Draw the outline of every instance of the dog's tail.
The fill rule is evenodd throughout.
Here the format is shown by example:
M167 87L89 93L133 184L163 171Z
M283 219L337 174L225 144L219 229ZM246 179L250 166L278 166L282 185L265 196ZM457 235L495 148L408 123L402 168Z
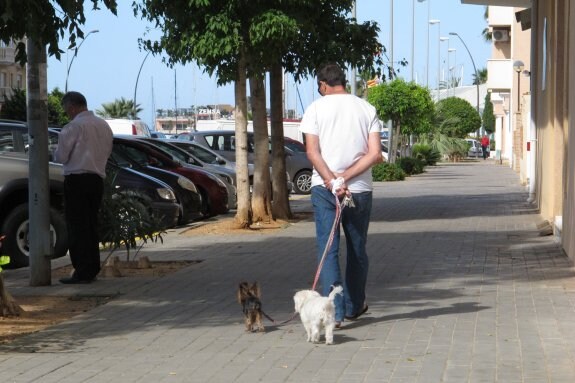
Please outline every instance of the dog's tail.
M337 294L342 294L343 290L343 287L340 285L338 285L333 287L331 292L329 293L328 298L331 302L333 302Z

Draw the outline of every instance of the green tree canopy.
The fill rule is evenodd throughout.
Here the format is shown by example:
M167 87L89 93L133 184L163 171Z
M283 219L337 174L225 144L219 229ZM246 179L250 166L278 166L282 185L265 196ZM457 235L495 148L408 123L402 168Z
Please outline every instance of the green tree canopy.
M11 97L6 97L5 102L0 112L0 118L11 119L21 121L27 121L26 90L14 89ZM61 101L63 94L58 88L54 88L52 92L48 96L48 124L52 126L61 126L66 124L69 120L64 111L61 105Z
M495 130L495 118L493 110L493 105L491 101L490 93L488 92L485 98L485 104L482 117L483 125L484 129L488 134L492 134Z
M431 126L434 114L434 105L429 92L428 88L422 87L413 82L406 82L400 78L387 83L385 83L369 89L368 94L368 101L375 106L379 117L382 121L392 120L393 124L401 127L401 134L421 134L429 131Z
M55 0L50 1L42 0L1 0L0 5L0 15L2 15L0 25L0 41L7 44L12 40L17 41L17 49L16 60L22 64L26 63L26 52L24 39L30 39L42 45L47 45L49 55L53 55L59 60L63 51L59 47L59 41L63 36L65 32L69 33L69 49L75 48L77 38L83 39L84 34L80 26L85 23L84 8L85 1ZM117 0L90 0L94 9L99 9L99 3L104 4L112 13L116 15Z
M475 108L466 100L456 97L449 97L438 102L436 109L436 126L439 132L450 137L464 138L469 134L477 130L481 127L481 117Z

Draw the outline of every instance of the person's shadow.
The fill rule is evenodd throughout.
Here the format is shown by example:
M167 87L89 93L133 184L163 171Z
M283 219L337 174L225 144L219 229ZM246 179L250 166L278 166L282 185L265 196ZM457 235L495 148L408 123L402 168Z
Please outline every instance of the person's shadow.
M391 321L409 319L426 319L432 317L443 315L469 313L489 309L489 306L481 306L474 302L467 302L463 303L455 303L448 307L432 308L417 310L406 313L401 313L377 317L371 317L369 311L357 320L344 322L343 329L350 328L354 328L362 326L374 324L374 323Z

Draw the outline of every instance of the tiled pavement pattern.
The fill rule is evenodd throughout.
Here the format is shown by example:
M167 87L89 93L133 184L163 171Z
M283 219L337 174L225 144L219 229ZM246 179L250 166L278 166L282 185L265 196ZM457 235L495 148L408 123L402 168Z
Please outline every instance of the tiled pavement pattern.
M145 253L153 258L204 260L165 278L144 280L132 278L102 280L90 285L29 288L25 270L6 272L5 277L12 294L62 294L119 295L114 300L72 320L0 348L0 381L56 383L167 382L410 382L433 383L438 382L575 383L575 271L552 237L539 237L535 226L541 219L526 201L527 195L516 174L507 167L480 161L436 166L403 182L376 184L369 247L371 266L368 287L369 312L357 322L347 322L335 335L335 346L306 344L299 318L282 326L266 322L266 334L245 334L240 307L234 297L239 280L258 281L262 284L264 310L278 321L289 318L293 310L292 296L296 290L311 287L315 270L314 226L311 219L270 234L188 236L180 230L167 234L163 245L146 246ZM294 210L311 211L308 196L292 200Z

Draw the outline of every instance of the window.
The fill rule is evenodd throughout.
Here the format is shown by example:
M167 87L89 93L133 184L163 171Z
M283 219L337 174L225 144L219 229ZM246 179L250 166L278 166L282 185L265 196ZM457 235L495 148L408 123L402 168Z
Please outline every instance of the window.
M14 150L14 141L13 136L11 131L0 131L0 152L13 152Z

